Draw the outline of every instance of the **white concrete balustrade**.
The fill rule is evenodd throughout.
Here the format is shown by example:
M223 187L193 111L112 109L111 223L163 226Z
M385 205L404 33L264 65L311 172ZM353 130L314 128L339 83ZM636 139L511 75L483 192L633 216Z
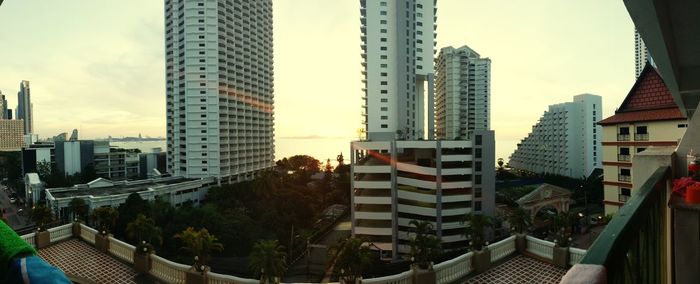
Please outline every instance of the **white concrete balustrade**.
M433 269L436 273L436 282L439 284L451 283L464 277L473 271L472 260L473 252L468 253L453 259L434 265Z
M50 234L50 242L52 243L70 238L72 237L72 224L67 224L49 229L47 230Z
M437 284L454 283L461 280L474 271L472 259L474 254L470 252L455 258L433 265ZM173 262L151 253L151 268L148 273L157 280L166 283L186 284L186 273L191 270L192 266ZM491 256L491 262L494 263L516 253L516 236L511 236L507 238L487 246ZM109 236L109 253L115 257L128 263L134 263L133 255L136 248L132 245ZM552 261L554 243L527 236L527 252L541 257ZM363 279L361 283L374 284L413 284L414 270L409 270L399 274L375 278ZM207 284L250 284L259 283L259 280L243 278L234 276L207 272ZM49 229L52 243L67 239L72 237L72 224L69 224ZM80 224L80 238L93 245L97 231L83 224ZM570 265L576 264L586 254L586 250L575 248L569 248L570 258ZM35 233L20 236L28 243L34 245ZM400 222L405 223L405 219Z
M134 246L127 243L121 241L112 237L109 237L110 244L109 251L112 255L120 259L129 263L134 263L133 256L135 250Z
M527 235L527 251L538 256L549 259L552 259L553 255L553 251L554 243L552 242L541 240Z
M490 250L491 258L492 263L504 258L516 251L515 242L516 236L510 236L510 237L495 243L488 245L488 249Z

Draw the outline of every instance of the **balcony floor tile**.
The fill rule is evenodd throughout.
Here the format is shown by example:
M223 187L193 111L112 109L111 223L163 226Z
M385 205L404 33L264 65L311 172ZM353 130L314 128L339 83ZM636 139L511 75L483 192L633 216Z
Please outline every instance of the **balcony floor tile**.
M119 261L107 254L103 254L89 244L77 239L71 239L66 241L53 244L38 251L39 255L48 262L64 271L68 275L72 275L84 278L97 283L136 283L135 278L137 274L131 267Z
M468 279L465 283L497 283L508 284L531 283L560 283L561 278L566 274L567 270L555 266L535 259L520 255L518 255L494 267L485 272Z

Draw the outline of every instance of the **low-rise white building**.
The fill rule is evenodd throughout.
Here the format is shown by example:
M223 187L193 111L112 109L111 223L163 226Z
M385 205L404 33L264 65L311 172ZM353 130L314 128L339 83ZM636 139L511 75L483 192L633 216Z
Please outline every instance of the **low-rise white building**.
M178 206L186 202L191 201L196 204L203 200L210 187L217 184L216 178L212 177L197 179L188 179L180 177L167 177L163 178L139 180L135 181L115 181L99 178L87 184L82 184L71 187L46 189L46 199L48 204L58 218L65 220L70 220L74 217L70 209L70 203L72 199L77 198L82 199L90 209L108 206L115 208L124 203L130 194L137 193L145 200L154 200L158 198L168 202L174 206Z
M550 105L549 108L532 128L532 132L518 144L517 148L510 157L509 163L512 168L540 174L553 174L577 178L588 177L595 168L602 168L602 154L602 126L595 124L602 118L602 100L600 96L588 94L576 95L572 102Z

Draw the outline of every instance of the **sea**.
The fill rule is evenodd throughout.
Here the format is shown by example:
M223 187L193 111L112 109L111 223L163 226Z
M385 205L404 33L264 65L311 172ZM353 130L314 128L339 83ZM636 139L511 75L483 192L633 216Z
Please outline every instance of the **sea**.
M347 164L349 161L350 142L357 139L350 137L345 138L337 137L330 138L316 137L311 138L275 138L275 160L296 155L308 155L313 157L324 163L329 158L335 166L337 156L342 153ZM161 151L166 151L166 140L158 141L141 141L119 142L111 142L112 146L128 149L138 149L145 153L152 152L152 148L161 148Z
M290 157L296 155L309 155L324 163L328 158L334 166L336 163L336 158L339 154L343 154L345 162L349 163L350 156L349 154L351 141L357 140L357 137L335 137L327 138L321 137L299 138L290 138L284 137L275 139L275 160L279 160L286 157ZM140 149L143 153L152 152L152 148L161 148L162 151L166 151L166 140L159 141L144 141L122 142L112 142L111 145L123 148L131 149L135 148ZM518 141L497 141L496 158L504 158L506 161Z

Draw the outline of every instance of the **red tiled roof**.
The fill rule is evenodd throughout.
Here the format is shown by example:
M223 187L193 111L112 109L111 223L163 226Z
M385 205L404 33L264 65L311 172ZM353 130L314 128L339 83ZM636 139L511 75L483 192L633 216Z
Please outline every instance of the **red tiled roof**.
M670 107L677 108L671 93L660 76L652 66L648 65L639 77L621 105L618 110L618 112L624 112L647 109L666 108Z
M677 120L682 120L686 119L677 107L673 108L657 109L649 110L645 110L629 112L616 113L616 114L601 121L597 124L603 125L607 125L621 123L637 122L648 121Z
M685 116L681 113L674 100L669 90L656 70L651 65L647 64L632 88L614 115L599 122L602 125L631 122L685 119Z

